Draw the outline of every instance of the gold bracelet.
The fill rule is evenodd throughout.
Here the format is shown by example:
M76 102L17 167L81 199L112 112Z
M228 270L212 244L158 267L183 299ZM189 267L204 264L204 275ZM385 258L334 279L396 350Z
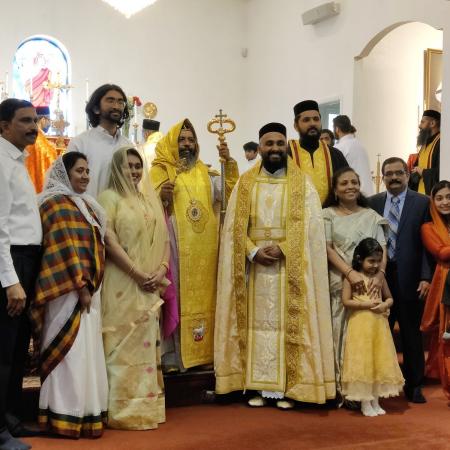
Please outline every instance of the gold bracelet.
M354 270L352 267L348 269L345 274L345 278L347 278L350 272Z
M384 269L380 269L380 272L383 273L384 276L386 276L386 273Z
M160 266L161 268L161 266L166 268L166 271L170 270L169 269L169 263L165 262L161 262Z

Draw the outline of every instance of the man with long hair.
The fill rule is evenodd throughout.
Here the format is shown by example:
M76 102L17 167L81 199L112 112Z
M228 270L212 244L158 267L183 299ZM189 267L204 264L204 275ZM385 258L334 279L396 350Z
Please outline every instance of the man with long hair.
M104 84L93 92L86 106L85 110L92 128L77 136L70 141L68 151L79 151L87 156L90 169L90 181L87 193L95 197L106 188L112 156L115 150L123 146L132 145L130 141L121 135L120 128L129 116L126 93L116 84Z

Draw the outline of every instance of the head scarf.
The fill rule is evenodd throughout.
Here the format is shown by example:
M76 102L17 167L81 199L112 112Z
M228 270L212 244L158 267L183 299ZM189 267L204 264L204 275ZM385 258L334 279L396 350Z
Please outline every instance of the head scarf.
M171 128L167 134L160 140L156 146L155 153L155 158L152 162L152 170L150 171L151 179L154 188L157 189L166 181L174 181L180 169L180 164L178 139L182 129L186 128L191 130L197 142L197 157L198 159L199 149L197 137L194 129L191 123L188 119L185 119Z
M94 198L88 194L84 193L80 194L75 192L70 181L69 177L63 162L62 156L60 156L54 162L47 172L43 191L38 196L38 203L40 207L46 200L59 195L63 195L69 197L76 205L89 224L98 228L103 240L106 229L106 215L104 210ZM86 205L87 203L96 216L92 216Z
M114 191L127 200L138 206L145 212L150 207L155 217L155 223L154 236L151 248L147 248L143 249L147 257L151 257L152 261L149 262L149 270L156 270L159 266L163 257L166 243L169 238L163 210L161 202L155 191L150 184L147 177L143 177L137 187L135 186L128 172L128 151L131 149L138 151L132 147L122 147L115 151L112 158L108 188Z
M446 245L450 245L450 237L448 231L447 225L444 220L444 219L437 209L434 202L434 198L431 198L430 205L430 210L432 218L433 223L438 234L440 238Z

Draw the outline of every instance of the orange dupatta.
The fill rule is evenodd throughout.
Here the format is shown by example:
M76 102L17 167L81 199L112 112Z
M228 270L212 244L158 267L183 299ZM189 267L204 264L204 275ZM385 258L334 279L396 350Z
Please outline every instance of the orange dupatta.
M425 306L421 326L422 331L431 333L430 351L428 355L426 373L431 376L439 374L445 394L450 400L450 342L442 339L446 323L446 311L448 307L442 303L445 285L450 266L450 238L446 224L437 210L432 200L430 208L433 221L424 224L421 229L422 241L427 250L432 254L435 259L437 264Z

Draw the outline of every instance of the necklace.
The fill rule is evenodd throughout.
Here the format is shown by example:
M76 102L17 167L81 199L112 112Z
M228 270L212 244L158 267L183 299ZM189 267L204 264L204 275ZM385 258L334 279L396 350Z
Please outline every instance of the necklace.
M180 173L177 178L181 179L182 182L188 194L189 198L189 204L186 210L186 216L191 225L194 232L199 233L203 232L209 219L209 214L207 210L200 200L194 198L190 190L185 182L183 178L184 173Z
M339 204L338 207L345 215L350 215L355 213L358 212L359 208L359 206L355 207L358 208L354 210L347 208L341 204Z

